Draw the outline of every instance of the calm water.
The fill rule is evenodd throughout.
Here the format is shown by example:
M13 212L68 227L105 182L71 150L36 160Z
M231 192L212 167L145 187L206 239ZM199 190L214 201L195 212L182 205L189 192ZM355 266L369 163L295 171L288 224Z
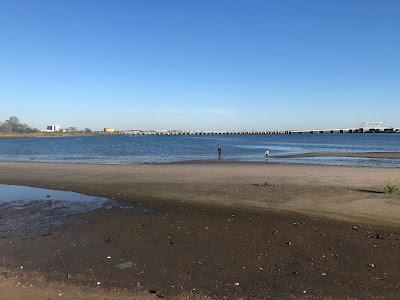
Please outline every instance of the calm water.
M264 161L263 155L265 147L270 148L271 162L306 163L342 165L400 167L400 160L390 159L340 158L331 157L282 159L276 156L309 152L332 151L400 151L400 134L294 134L290 135L270 135L260 136L252 135L230 136L109 136L87 137L35 138L0 139L0 161L28 161L74 163L112 164L157 163L197 160L206 160L215 159L217 154L216 148L219 144L223 149L223 159L235 161Z
M141 213L149 213L151 209L132 204L123 204L116 201L101 197L90 196L73 192L53 190L24 186L6 185L0 184L0 214L8 216L2 220L0 228L0 234L5 232L12 231L18 228L28 230L62 224L66 218L72 215L93 211L99 209L126 209Z

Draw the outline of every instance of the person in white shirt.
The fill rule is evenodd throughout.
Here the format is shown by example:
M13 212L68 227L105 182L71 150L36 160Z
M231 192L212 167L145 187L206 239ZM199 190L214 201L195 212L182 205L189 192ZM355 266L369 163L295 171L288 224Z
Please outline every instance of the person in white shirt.
M265 153L265 160L268 160L269 158L269 152L268 148L266 148Z

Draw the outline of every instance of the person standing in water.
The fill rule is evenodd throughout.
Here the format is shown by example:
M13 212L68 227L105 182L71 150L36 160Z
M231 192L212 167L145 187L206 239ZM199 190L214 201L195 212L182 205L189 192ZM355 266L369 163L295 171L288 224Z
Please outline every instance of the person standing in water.
M266 148L265 153L265 160L268 160L269 158L269 152L268 148Z
M218 155L218 159L221 160L221 156L222 150L221 146L218 146L217 149Z

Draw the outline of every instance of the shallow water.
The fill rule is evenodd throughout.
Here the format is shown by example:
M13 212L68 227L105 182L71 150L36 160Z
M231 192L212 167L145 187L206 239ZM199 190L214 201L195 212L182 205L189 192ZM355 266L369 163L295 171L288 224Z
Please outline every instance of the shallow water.
M149 213L149 209L132 204L124 204L102 197L91 196L73 192L53 190L26 186L6 185L0 184L0 228L2 232L6 232L18 229L30 230L63 224L67 218L77 214L89 212L100 209L127 209L142 213Z
M90 196L73 192L54 190L26 186L6 185L0 184L0 205L11 205L17 207L21 207L34 202L49 202L54 207L62 205L73 206L76 211L92 210L95 209L100 208L110 203L109 199L100 197Z
M84 137L36 138L22 138L0 139L0 161L29 161L69 163L111 164L154 163L162 163L197 160L206 160L215 159L217 155L216 146L221 146L223 150L222 154L223 160L242 161L264 161L264 153L266 146L270 151L270 162L340 165L393 167L400 167L400 159L337 158L333 157L325 158L318 157L312 158L277 158L282 155L297 154L311 152L360 152L383 151L400 151L400 134L326 134L265 135L209 136L106 136Z

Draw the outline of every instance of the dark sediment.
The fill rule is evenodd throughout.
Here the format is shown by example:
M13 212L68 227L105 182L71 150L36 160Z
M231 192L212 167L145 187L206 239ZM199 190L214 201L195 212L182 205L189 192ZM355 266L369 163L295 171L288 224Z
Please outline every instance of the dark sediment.
M343 299L348 297L361 298L386 298L399 296L400 282L398 248L400 244L400 234L396 229L358 225L301 216L248 210L182 203L157 204L151 205L152 213L146 214L126 209L99 210L71 217L63 226L45 228L32 232L0 232L0 247L2 251L3 263L8 269L27 272L39 270L49 281L76 284L94 288L99 281L104 289L121 288L134 292L144 290L159 297L173 298L179 295L203 295L215 298L237 299L242 298L301 298L305 296L328 297Z

